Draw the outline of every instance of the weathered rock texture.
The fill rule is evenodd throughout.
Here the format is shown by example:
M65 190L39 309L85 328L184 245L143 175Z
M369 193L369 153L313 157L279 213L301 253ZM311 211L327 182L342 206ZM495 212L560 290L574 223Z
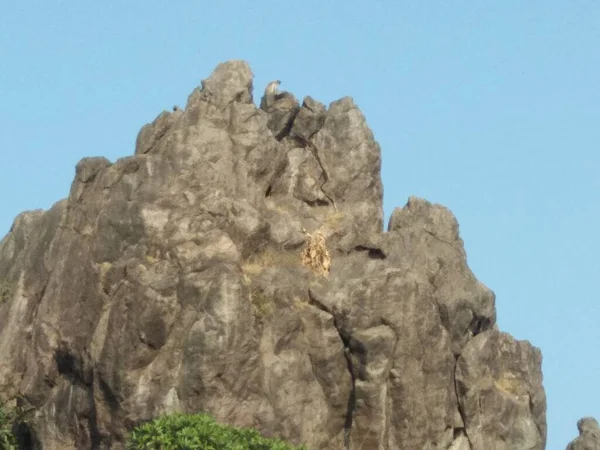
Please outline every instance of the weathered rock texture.
M383 232L380 149L357 106L347 97L326 106L307 96L301 106L291 94L282 92L263 99L261 110L252 103L252 72L244 61L222 63L190 96L185 109L163 113L139 132L134 155L112 163L104 158L86 158L78 163L70 195L48 210L22 213L0 245L0 277L13 287L0 308L0 383L6 397L22 396L21 405L32 410L21 434L37 449L123 448L127 432L140 422L169 411L210 412L221 422L258 428L263 434L306 444L309 449L499 450L544 449L546 436L545 403L539 350L496 329L495 295L475 278L468 266L457 222L448 209L414 197L393 212L387 232ZM333 262L329 278L319 277L300 264L299 256L306 237L303 231L322 230Z
M568 445L566 450L600 450L600 428L597 420L591 417L581 418L577 423L577 427L579 431L579 436Z

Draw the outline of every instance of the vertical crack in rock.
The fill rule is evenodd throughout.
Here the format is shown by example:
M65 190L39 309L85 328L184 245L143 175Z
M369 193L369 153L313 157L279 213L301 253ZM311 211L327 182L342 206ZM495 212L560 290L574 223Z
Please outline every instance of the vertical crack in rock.
M96 407L94 382L92 380L92 387L87 391L88 397L89 407L88 422L90 437L90 442L91 448L95 449L100 448L102 441L102 435L98 426L98 412Z
M35 323L37 322L38 314L39 309L47 289L52 273L52 271L49 271L45 282L40 292L37 296L33 296L34 305L33 309L31 313L31 322ZM34 340L33 333L29 333L29 341L33 346Z
M326 196L333 206L335 211L337 211L337 207L333 198L327 194L323 188L325 184L329 181L329 176L324 166L318 153L318 150L314 144L310 141L306 141L306 146L311 152L317 161L322 171L324 179L323 183L321 183L320 188L321 192Z
M344 450L349 450L350 448L351 429L353 424L354 413L356 406L356 396L355 392L356 386L356 371L352 360L351 349L351 336L339 326L336 316L324 305L316 299L309 288L308 292L310 303L321 310L329 314L333 317L334 326L344 346L344 353L351 379L351 389L347 404L346 416L344 424Z
M544 436L545 434L537 420L533 422L538 432L539 436ZM534 414L534 406L533 401L530 394L528 401L529 411L530 411L533 416Z
M456 373L458 365L458 359L460 355L455 356L454 368L453 372L454 380L454 391L456 398L457 406L463 425L462 429L471 449L473 448L473 443L472 443L466 428L466 416L464 411L461 406L459 396L458 387L456 379ZM454 432L456 436L456 429L455 427Z
M300 110L299 108L293 112L291 118L290 116L289 120L281 131L281 132L276 135L275 138L278 142L289 136L295 120Z
M351 391L348 399L345 422L344 423L344 450L350 450L351 427L352 428L354 412L356 407L356 396L355 392L356 380L356 372L353 364L349 340L349 336L342 332L338 327L334 316L334 325L344 344L344 355L346 359L349 373L350 373L352 385L351 386Z

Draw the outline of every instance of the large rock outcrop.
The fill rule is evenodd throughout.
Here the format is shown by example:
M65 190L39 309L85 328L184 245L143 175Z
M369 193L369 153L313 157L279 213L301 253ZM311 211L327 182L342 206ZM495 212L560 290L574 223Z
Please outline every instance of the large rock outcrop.
M210 412L221 422L258 428L265 436L277 436L313 449L542 450L546 443L545 403L539 350L496 329L495 294L477 280L469 268L456 220L448 209L415 197L395 210L384 233L380 149L357 106L347 97L326 106L307 96L301 105L289 92L269 94L257 109L252 100L252 72L244 61L224 62L191 94L185 109L162 113L140 131L134 155L112 163L101 157L80 160L69 196L46 211L26 212L17 217L9 234L0 242L0 278L12 288L0 306L0 390L8 399L21 395L21 405L30 411L20 436L37 449L123 448L128 430L141 422L166 412ZM319 276L301 263L300 253L308 235L320 229L332 260L329 277Z
M600 450L600 427L596 419L591 417L587 417L580 419L577 423L577 427L580 435L568 445L566 450Z

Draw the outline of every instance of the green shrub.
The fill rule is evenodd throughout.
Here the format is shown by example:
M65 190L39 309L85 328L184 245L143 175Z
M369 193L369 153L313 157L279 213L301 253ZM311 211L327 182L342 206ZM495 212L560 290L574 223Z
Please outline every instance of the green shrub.
M13 450L17 449L17 444L16 439L11 430L14 419L13 415L10 411L6 409L5 405L0 401L0 450Z
M127 444L128 449L135 450L190 450L194 449L203 450L306 450L305 447L295 447L282 441L264 438L257 430L238 428L217 423L212 417L206 414L187 415L183 414L174 414L164 416L142 425L133 430L129 437Z

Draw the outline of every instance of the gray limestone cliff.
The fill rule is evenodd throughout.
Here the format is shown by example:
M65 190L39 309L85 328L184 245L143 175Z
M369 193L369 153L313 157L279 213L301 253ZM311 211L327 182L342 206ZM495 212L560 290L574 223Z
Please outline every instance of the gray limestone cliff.
M20 214L0 244L0 279L8 288L0 305L0 391L6 399L18 398L28 417L18 432L32 449L123 449L127 434L137 424L167 412L208 412L224 423L256 428L265 435L305 444L309 449L496 450L543 450L547 436L540 350L497 329L494 294L469 269L457 222L449 209L414 197L394 211L384 232L380 149L363 115L350 97L334 101L328 107L307 96L301 104L288 92L268 94L257 108L253 102L252 71L244 61L223 62L189 97L186 107L163 113L139 132L134 155L112 163L101 157L81 159L68 197L47 210ZM309 237L320 231L332 264L324 276L314 272L300 257Z

